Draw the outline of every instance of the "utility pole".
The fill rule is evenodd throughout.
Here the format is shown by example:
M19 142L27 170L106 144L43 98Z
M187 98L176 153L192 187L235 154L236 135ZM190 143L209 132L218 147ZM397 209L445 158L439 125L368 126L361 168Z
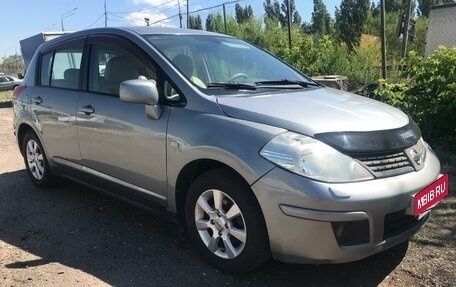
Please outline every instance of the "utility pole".
M189 0L185 1L187 2L186 8L187 18L187 29L189 29Z
M223 3L223 11L224 23L224 27L225 33L227 36L227 27L226 14L225 3Z
M107 27L107 13L106 4L106 0L104 0L104 13L105 23L105 27Z
M381 46L382 66L382 78L386 80L387 75L386 60L386 40L385 21L385 0L381 0L380 3L381 7Z
M407 49L407 45L409 33L410 14L411 12L411 0L407 0L405 12L406 12L405 16L405 20L403 26L403 34L401 56L403 59L406 55Z
M289 44L289 48L290 50L292 45L291 32L291 8L290 0L287 0L287 6L288 22L288 36Z
M17 60L18 56L17 51L17 45L15 48L15 55L14 59L15 67L15 73L17 73L18 69L18 65Z
M181 12L180 1L178 0L178 4L179 14L180 28L182 28L182 17Z
M79 8L77 7L73 9L62 14L61 15L61 30L64 31L64 21L63 21L64 19L73 15L77 12L74 12Z

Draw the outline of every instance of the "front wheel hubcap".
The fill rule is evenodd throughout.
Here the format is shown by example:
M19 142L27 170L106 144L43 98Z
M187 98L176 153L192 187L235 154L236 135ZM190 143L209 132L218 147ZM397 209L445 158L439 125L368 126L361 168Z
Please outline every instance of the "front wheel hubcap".
M27 142L26 149L27 164L29 169L31 173L35 179L40 180L43 178L45 169L44 163L44 159L43 154L37 142L32 139Z
M197 200L195 207L195 221L198 232L203 242L210 251L219 257L226 259L231 259L237 257L243 250L245 246L247 237L247 229L245 223L244 217L238 205L232 198L222 191L215 189L211 189L202 193Z

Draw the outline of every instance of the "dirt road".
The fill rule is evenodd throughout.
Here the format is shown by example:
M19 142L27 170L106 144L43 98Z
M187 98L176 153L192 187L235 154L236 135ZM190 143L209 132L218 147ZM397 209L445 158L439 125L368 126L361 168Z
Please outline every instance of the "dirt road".
M223 274L208 265L194 251L181 227L82 186L66 181L56 188L45 190L34 187L27 177L22 159L15 142L12 129L12 108L0 108L0 286L202 286L402 286L456 286L456 276L453 269L456 264L456 199L448 199L438 207L430 223L410 241L390 250L355 263L332 265L292 265L271 261L251 274L240 276Z

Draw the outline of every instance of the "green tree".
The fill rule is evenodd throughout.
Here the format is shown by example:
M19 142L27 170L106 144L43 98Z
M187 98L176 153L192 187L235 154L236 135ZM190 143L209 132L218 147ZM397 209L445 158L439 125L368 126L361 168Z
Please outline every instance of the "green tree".
M302 33L307 34L311 34L315 32L313 32L313 28L312 23L304 22L303 22L301 26Z
M275 24L273 25L278 25L279 21L279 18L281 14L280 11L280 6L277 0L274 0L272 3L271 0L265 0L265 1L263 5L265 12L265 24L270 25Z
M412 42L409 43L408 51L409 50L413 50L419 54L417 55L424 55L425 50L426 38L428 23L428 18L424 17L425 16L421 16L416 19L415 30L415 36Z
M401 83L382 82L382 86L376 92L386 102L400 108L414 119L420 127L423 133L423 137L435 147L443 147L452 150L452 153L456 152L456 111L456 64L456 48L450 49L440 48L427 57L419 55L413 51L409 53L404 62L404 68Z
M350 50L354 50L354 48L358 46L360 42L360 37L363 30L365 24L368 18L368 14L370 6L370 0L342 0L340 8L336 8L336 13L335 11L336 18L335 27L337 31L338 38L347 45Z
M244 8L238 3L236 3L235 8L235 18L238 24L241 24L247 21L252 18L253 18L253 10L251 6L252 5L249 5Z
M404 10L405 4L405 0L385 0L385 12L395 12Z
M322 0L314 0L314 5L312 14L311 19L311 29L312 33L320 35L331 34L331 17L327 10L327 9L325 5Z
M205 27L207 31L222 33L224 33L224 26L223 19L220 13L209 13L206 19Z
M202 30L203 28L202 24L202 20L200 16L200 15L195 16L189 15L189 28L191 29Z
M302 19L299 13L296 9L295 0L283 0L282 4L279 4L278 0L270 1L272 0L266 0L263 4L265 12L265 22L268 24L274 23L275 24L279 23L282 27L286 27L288 24L288 1L290 1L290 9L292 17L291 19L293 25L300 26L302 21Z
M288 24L288 1L290 1L290 8L291 12L290 13L292 18L291 19L292 24L295 25L300 26L302 21L302 19L299 13L296 9L295 0L283 0L283 4L282 2L281 7L282 12L279 17L279 20L282 26L282 27L286 27Z

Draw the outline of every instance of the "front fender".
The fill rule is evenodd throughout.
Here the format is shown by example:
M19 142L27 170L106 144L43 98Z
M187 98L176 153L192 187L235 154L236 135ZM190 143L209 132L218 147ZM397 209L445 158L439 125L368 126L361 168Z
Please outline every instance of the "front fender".
M259 155L259 151L273 136L285 130L280 128L232 118L222 115L209 114L183 109L171 111L168 127L167 140L167 155L168 207L171 212L176 212L176 200L175 196L177 180L182 169L188 164L196 160L205 159L221 162L239 173L249 185L253 183L275 166Z

